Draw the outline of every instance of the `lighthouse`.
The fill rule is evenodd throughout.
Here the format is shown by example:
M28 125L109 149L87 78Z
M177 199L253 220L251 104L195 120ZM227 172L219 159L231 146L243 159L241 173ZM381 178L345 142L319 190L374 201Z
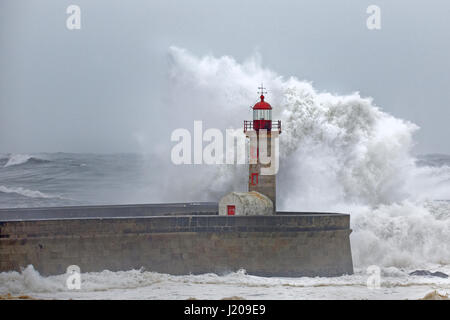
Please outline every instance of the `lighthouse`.
M244 132L249 141L249 161L248 192L232 192L222 197L219 203L219 215L244 215L248 216L257 215L274 215L276 212L276 175L278 167L278 137L281 132L281 121L272 121L272 108L270 104L265 101L263 84L260 88L260 100L252 107L253 115L253 120L244 120Z
M278 163L276 146L275 142L281 132L281 120L272 121L272 108L270 104L265 101L265 89L262 84L259 88L260 100L252 107L253 113L253 120L250 121L244 120L244 132L249 140L249 165L248 188L248 192L256 191L266 196L272 201L274 213L276 210L276 176Z

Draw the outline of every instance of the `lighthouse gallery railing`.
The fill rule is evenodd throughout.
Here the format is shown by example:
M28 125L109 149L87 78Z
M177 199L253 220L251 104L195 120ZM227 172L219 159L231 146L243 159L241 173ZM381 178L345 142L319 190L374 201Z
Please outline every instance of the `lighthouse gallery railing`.
M281 133L281 120L276 120L278 121L272 121L272 125L271 130L274 131L279 131L277 132ZM250 121L244 120L244 133L246 132L254 129L253 126L253 122L251 119Z

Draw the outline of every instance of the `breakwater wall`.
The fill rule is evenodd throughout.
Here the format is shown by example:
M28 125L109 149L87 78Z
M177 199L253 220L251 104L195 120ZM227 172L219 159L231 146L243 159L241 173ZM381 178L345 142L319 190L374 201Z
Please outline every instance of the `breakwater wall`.
M31 264L43 275L63 274L69 265L78 265L82 272L89 272L107 270L115 271L144 268L150 271L173 274L225 273L243 268L250 274L265 276L334 276L353 273L350 243L350 216L345 214L309 213L279 213L273 216L218 216L213 204L207 204L200 210L184 209L174 215L173 210L140 216L131 212L117 211L117 215L109 217L104 205L105 215L99 217L98 210L79 209L85 216L67 217L56 210L49 216L45 209L35 211L35 216L26 215L27 209L15 210L15 216L7 218L7 209L0 213L0 272L18 270ZM212 213L203 208L213 207ZM110 206L112 213L118 206Z

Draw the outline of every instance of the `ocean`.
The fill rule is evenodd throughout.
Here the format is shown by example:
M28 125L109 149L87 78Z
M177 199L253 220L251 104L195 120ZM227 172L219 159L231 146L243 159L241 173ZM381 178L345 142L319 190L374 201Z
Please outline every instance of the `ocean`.
M17 154L0 156L0 208L55 206L105 204L146 203L156 200L151 193L146 193L152 186L152 182L145 179L142 173L151 170L152 163L151 159L144 155L134 154L119 154L109 155L87 154L49 153L31 154Z
M443 272L450 275L450 198L422 199L416 202L409 198L403 201L373 206L349 205L353 232L351 237L355 274L328 278L306 278L260 277L247 274L245 270L237 270L233 273L176 276L144 270L107 271L81 274L81 290L70 290L65 286L66 275L43 277L31 265L20 272L0 272L0 294L23 295L46 299L215 299L233 298L254 299L420 299L431 293L436 297L450 293L450 279L430 276L413 276L408 274L418 269ZM51 206L101 204L148 203L165 201L169 199L160 197L166 190L155 192L161 187L144 172L152 172L162 164L155 164L155 157L142 154L105 154L36 153L32 154L0 154L0 208ZM426 155L415 158L417 169L432 172L433 180L437 171L450 169L450 155ZM368 288L367 283L370 275L367 271L368 265L378 265L380 269L380 288ZM171 199L174 202L187 200L181 197ZM446 181L434 180L442 184Z

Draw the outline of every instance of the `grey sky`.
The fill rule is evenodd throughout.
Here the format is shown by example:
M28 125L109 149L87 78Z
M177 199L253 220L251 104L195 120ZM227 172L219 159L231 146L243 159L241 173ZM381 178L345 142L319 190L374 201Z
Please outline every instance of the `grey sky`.
M195 0L183 1L40 0L33 1L1 0L0 5L0 152L130 152L141 151L132 133L144 127L165 128L168 111L164 109L164 95L167 79L167 49L172 45L188 49L195 54L231 55L240 62L257 50L261 53L264 65L282 75L312 81L317 90L343 94L359 91L363 96L373 96L375 103L394 116L409 120L422 127L416 135L416 153L449 153L450 81L450 2L440 0L418 1L382 0L234 1ZM371 4L379 5L382 11L382 30L370 32L366 27L366 8ZM72 31L66 29L66 7L74 3L81 7L82 30ZM168 135L156 135L155 139L170 141Z

